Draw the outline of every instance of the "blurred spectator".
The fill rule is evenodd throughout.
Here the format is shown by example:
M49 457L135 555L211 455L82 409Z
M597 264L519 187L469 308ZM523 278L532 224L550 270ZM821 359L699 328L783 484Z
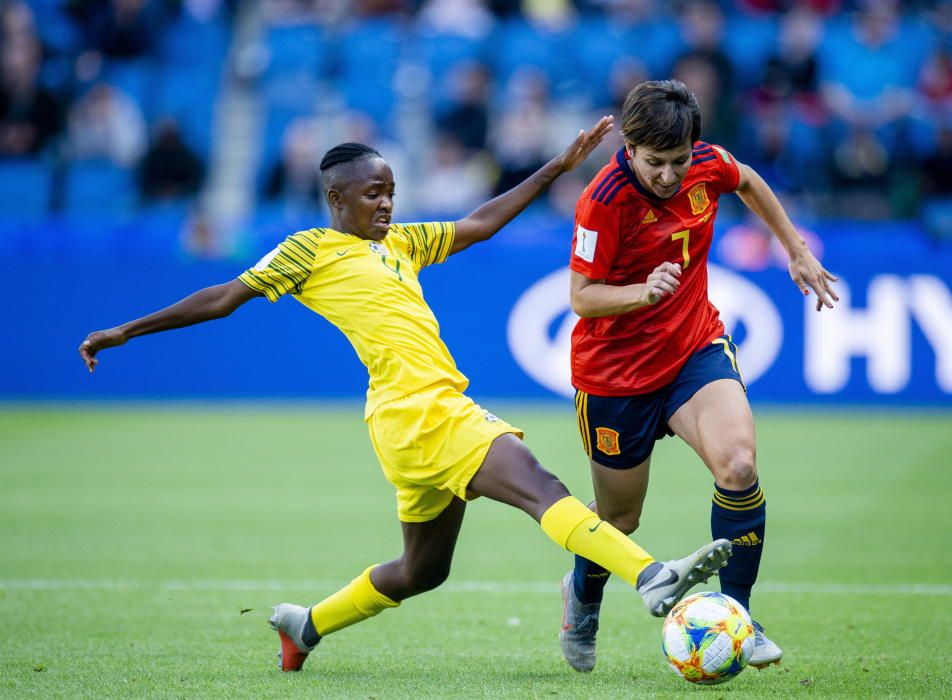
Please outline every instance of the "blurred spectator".
M500 169L499 177L494 189L495 193L501 193L511 188L529 176L551 158L566 140L576 133L588 115L579 112L566 103L556 104L552 102L549 83L545 74L533 67L523 67L512 76L507 87L503 111L496 119L492 127L492 144Z
M911 91L918 73L917 66L923 47L904 44L902 40L901 23L893 0L867 0L847 30L829 37L821 67L823 76L822 93L827 106L838 120L849 129L863 128L877 131L877 138L888 140L886 146L892 145L892 134L882 131L908 115L913 103Z
M138 105L115 88L104 83L96 85L73 105L69 120L69 151L73 157L83 159L107 159L122 167L133 167L139 160L146 148L146 125Z
M320 24L331 25L342 21L349 11L349 0L262 0L263 13L269 24L276 26L289 26L305 24Z
M129 59L149 55L155 46L162 24L161 3L144 0L73 0L68 6L83 28L88 48L112 58Z
M544 128L549 112L548 84L544 75L532 69L524 69L515 74L510 81L504 112L496 120L494 138L494 151L500 167L500 175L495 187L496 194L506 191L522 181L545 163L546 138Z
M470 39L482 39L492 30L493 17L486 6L485 0L424 0L417 20L426 30L440 34L466 37Z
M40 68L40 47L35 39L25 38L17 41L5 42L0 49L0 154L11 156L35 155L42 152L63 129L62 105L54 95L39 84L38 79Z
M690 0L684 6L680 16L683 40L687 48L686 53L694 59L706 62L715 75L719 86L718 91L728 95L733 89L733 67L723 47L725 28L725 20L723 12L719 6L711 0Z
M755 106L796 100L796 107L810 110L814 115L818 109L818 65L817 52L822 34L822 27L819 16L807 10L797 8L785 15L781 21L780 34L777 50L767 61L762 78L749 97Z
M144 200L172 200L192 197L198 193L204 176L204 166L196 154L183 142L178 124L170 119L159 123L156 128L154 141L143 160L140 168L139 179L140 191Z
M922 94L931 108L939 112L948 114L952 109L952 56L947 49L943 47L929 57L921 73L919 86Z
M551 31L559 31L571 25L576 16L575 9L571 0L522 0L522 13L529 21L539 27Z
M22 2L8 2L0 5L0 33L4 46L11 43L32 42L37 40L34 15L29 6Z
M672 72L673 77L683 82L694 93L702 114L702 140L722 145L733 143L738 117L735 107L733 95L726 91L716 64L712 60L709 53L697 53L691 52L678 59Z
M488 0L488 6L491 12L496 16L500 18L508 18L519 14L522 6L522 0Z
M376 17L402 13L408 11L412 3L408 0L352 0L353 12L355 16L362 17Z
M826 106L834 117L830 132L834 142L832 165L834 183L840 187L838 200L848 215L890 216L891 212L884 194L889 194L890 185L902 185L901 180L891 177L895 159L904 150L912 150L915 144L907 136L911 128L910 116L915 101L913 92L926 47L923 41L908 41L917 37L903 26L897 5L893 0L865 0L843 30L829 35L821 57L822 95ZM849 195L865 195L863 202L855 202Z
M432 155L424 170L419 187L418 208L430 218L455 218L467 214L485 201L489 195L487 165L486 160L473 155L466 150L455 135L447 133L437 135Z
M437 118L438 129L444 133L452 134L463 147L471 151L479 151L486 148L489 125L489 103L491 80L489 70L485 65L477 63L463 63L456 67L450 76L451 103L444 113Z
M284 136L281 159L273 168L267 180L264 192L266 200L280 199L307 207L318 207L324 199L319 168L320 159L314 121L302 118L293 121L288 127Z
M637 58L630 56L625 56L616 61L612 67L609 78L609 87L611 95L611 104L606 106L608 110L599 110L614 115L620 119L625 99L632 88L649 79L646 66Z
M922 189L928 196L945 198L952 197L952 127L946 126L939 130L936 151L926 158L922 165Z

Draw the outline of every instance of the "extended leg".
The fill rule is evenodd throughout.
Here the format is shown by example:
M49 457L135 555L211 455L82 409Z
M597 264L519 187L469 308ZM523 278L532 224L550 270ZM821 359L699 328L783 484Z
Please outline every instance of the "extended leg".
M420 523L402 523L404 550L400 558L367 569L344 588L309 609L297 605L283 604L277 606L271 620L272 627L278 631L282 643L281 662L282 671L295 671L300 669L309 652L315 647L322 637L373 616L390 607L396 607L402 600L439 586L448 576L457 539L465 511L465 502L455 497L446 509L434 520Z

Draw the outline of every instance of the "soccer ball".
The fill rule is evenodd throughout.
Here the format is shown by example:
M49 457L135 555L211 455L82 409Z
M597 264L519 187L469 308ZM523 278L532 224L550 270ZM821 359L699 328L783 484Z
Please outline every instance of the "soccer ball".
M670 611L665 620L662 633L662 649L672 669L686 680L693 683L711 685L726 682L740 673L747 665L754 648L754 630L751 618L743 606L729 596L713 592L701 592L685 598Z

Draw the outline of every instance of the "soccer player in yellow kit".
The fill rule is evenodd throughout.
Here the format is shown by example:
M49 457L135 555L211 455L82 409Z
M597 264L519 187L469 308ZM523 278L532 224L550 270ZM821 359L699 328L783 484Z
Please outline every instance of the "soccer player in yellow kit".
M519 185L454 223L392 224L394 185L391 169L375 150L361 144L341 144L327 153L320 165L332 226L295 233L234 281L201 290L165 309L114 328L89 334L78 350L91 372L98 365L97 353L135 337L223 317L253 298L263 296L273 302L288 293L338 327L348 338L370 373L365 418L384 475L395 486L404 544L400 558L369 567L343 589L309 608L285 603L276 606L269 621L281 640L281 669L295 672L323 637L400 604L402 600L439 586L447 577L467 502L481 495L517 507L533 517L557 544L596 562L636 587L652 615L664 615L693 584L706 579L725 564L731 548L726 539L710 543L684 559L660 563L573 497L556 477L543 469L521 441L522 432L483 409L462 393L468 384L440 338L437 321L425 301L417 276L420 270L495 234L563 173L579 165L612 128L612 118L604 117L587 132L582 131L567 149Z

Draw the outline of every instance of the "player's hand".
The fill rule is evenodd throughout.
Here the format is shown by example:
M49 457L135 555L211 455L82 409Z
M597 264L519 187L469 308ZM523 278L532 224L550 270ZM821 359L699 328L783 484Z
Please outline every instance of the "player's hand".
M125 333L119 328L113 328L108 330L92 332L87 337L79 347L79 352L90 373L92 373L99 361L96 357L97 353L106 348L115 347L124 344L126 341Z
M644 300L651 305L657 304L663 298L674 294L680 286L680 277L682 270L680 264L665 262L654 269L649 275L645 284L644 293Z
M580 130L578 136L560 156L562 172L567 172L575 168L584 161L611 130L614 123L612 115L603 116L589 131Z
M788 268L791 278L805 296L809 294L811 288L817 296L816 309L818 312L825 306L831 310L839 299L830 283L838 281L837 277L828 272L811 252L807 251L789 260Z

